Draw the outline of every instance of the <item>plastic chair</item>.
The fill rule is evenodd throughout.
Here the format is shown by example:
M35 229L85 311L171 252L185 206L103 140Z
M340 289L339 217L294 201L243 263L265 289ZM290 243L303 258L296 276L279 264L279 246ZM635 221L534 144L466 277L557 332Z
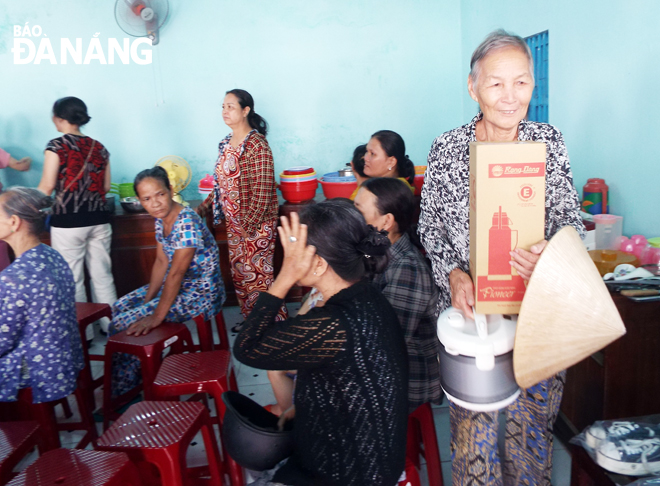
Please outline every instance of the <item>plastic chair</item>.
M421 486L421 482L419 474L417 469L411 460L406 456L405 467L406 479L398 482L398 486ZM433 484L432 482L428 484Z
M14 422L0 422L0 485L5 485L13 476L13 470L24 457L38 445L38 438L39 424L34 421L18 421Z
M124 353L137 356L141 363L141 369L143 381L144 397L148 400L152 398L151 385L161 364L163 351L171 346L171 353L177 354L185 351L184 342L189 347L193 345L191 335L185 324L175 323L162 323L146 335L138 336L130 336L123 331L109 338L105 350L103 404L104 430L108 429L109 421L116 416L113 411L127 403L139 393L139 387L119 397L112 397L111 383L112 379L112 357L114 353Z
M443 480L441 463L432 409L430 404L426 403L418 407L414 412L409 415L408 425L406 455L407 461L411 462L418 471L420 468L420 455L425 458L426 462L429 484L432 485L443 486Z
M125 452L139 466L143 466L147 463L155 465L159 472L163 486L182 486L188 483L186 479L193 471L186 467L186 453L190 442L201 429L209 464L208 468L211 478L209 482L215 486L221 486L224 473L212 424L205 406L197 402L178 402L144 401L133 405L105 432L98 442L98 450ZM146 475L150 470L146 467L140 467L141 472ZM145 480L150 478L142 476Z
M34 420L41 426L40 437L40 451L44 452L61 447L59 436L60 431L82 430L87 431L76 446L77 449L82 449L91 443L95 446L98 434L91 411L88 407L88 400L87 393L83 388L82 378L79 374L77 387L73 394L77 403L80 415L80 421L57 423L54 408L60 401L33 403L32 388L19 389L15 409L17 411L16 418L20 420Z
M231 365L231 355L229 351L219 351L172 355L165 358L155 379L152 386L153 395L158 399L163 399L189 394L206 393L212 396L215 402L217 414L216 420L221 430L226 407L221 395L228 390L238 391L237 381ZM227 453L223 444L223 456L225 466L229 473L232 486L242 486L244 482L242 470Z
M11 481L7 486L30 486L53 485L76 486L142 486L137 468L131 463L126 454L85 450L57 449L44 454Z
M197 326L200 345L195 345L193 349L204 351L213 351L215 346L211 326L211 322L204 319L204 317L200 315L193 319ZM229 343L226 330L226 326L222 310L215 316L216 327L219 338L218 348L221 350L229 351Z
M102 317L112 318L112 309L108 304L100 303L76 302L76 307L77 319L83 347L85 363L85 367L81 372L83 381L86 388L90 390L89 397L90 402L89 406L93 411L96 407L94 396L94 390L103 384L103 376L94 380L91 371L90 360L103 361L104 355L90 355L87 344L86 335L86 328Z

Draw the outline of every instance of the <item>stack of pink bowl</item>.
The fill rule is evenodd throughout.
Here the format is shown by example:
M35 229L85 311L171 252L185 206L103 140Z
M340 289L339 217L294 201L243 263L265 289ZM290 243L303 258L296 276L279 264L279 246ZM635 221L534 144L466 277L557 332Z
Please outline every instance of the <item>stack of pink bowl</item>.
M310 200L315 197L318 184L317 175L314 168L305 166L303 167L294 167L286 169L280 174L280 181L279 188L282 193L283 198L287 201L293 203L298 203Z
M415 171L414 186L415 192L413 193L417 196L421 196L424 181L425 173L427 166L415 166Z
M198 191L200 195L204 196L205 199L213 190L214 184L214 178L210 174L206 174L204 178L200 180L198 187Z

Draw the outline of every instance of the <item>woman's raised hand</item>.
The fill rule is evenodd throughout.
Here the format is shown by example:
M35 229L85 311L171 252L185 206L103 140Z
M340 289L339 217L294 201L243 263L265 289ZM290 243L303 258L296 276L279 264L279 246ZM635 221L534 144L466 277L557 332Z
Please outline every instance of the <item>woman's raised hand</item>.
M311 268L316 248L307 244L307 225L300 224L298 214L294 212L290 214L290 219L285 216L281 216L281 225L278 229L284 253L283 265L280 271L280 276L284 275L295 283L307 275Z

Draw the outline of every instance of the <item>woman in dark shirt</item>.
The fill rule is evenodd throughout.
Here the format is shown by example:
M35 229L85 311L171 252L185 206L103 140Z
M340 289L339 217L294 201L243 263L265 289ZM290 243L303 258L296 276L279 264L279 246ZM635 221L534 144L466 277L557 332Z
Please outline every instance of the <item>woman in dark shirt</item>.
M383 270L387 263L387 251L390 245L386 235L367 225L359 212L351 204L341 201L327 201L307 207L298 222L298 214L292 213L290 223L284 216L279 230L284 250L283 267L268 292L261 293L233 347L236 358L247 365L263 369L298 370L295 394L296 416L294 453L275 474L271 481L292 485L395 485L404 469L407 419L407 358L404 339L395 312L384 296L363 277ZM305 315L276 322L277 314L289 289L296 284L318 288L324 299Z
M101 143L80 133L80 127L88 123L91 118L83 101L73 96L56 100L53 107L53 122L56 128L63 136L50 141L46 147L43 174L38 189L50 196L55 189L55 203L51 220L51 245L65 258L73 273L76 285L76 302L87 302L87 297L84 282L84 265L87 265L91 281L92 298L96 302L112 304L116 301L116 292L111 268L110 249L112 234L110 214L106 209L105 194L110 190L110 168L108 151ZM101 324L106 333L109 320L102 317ZM89 327L87 338L93 337L93 329Z

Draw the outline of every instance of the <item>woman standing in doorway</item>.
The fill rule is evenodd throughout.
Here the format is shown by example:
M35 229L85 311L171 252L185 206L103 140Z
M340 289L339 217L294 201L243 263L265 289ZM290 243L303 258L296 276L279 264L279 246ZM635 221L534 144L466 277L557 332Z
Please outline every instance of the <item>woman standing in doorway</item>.
M267 291L274 279L273 259L275 246L278 209L272 153L266 139L267 122L254 111L254 100L246 90L234 89L226 93L222 107L223 120L233 131L220 142L214 178L214 191L197 210L202 217L212 207L214 224L218 226L223 213L226 221L228 246L233 281L243 318L247 318L261 292ZM277 318L282 320L288 317L286 308L283 304ZM238 331L241 327L240 323L231 330Z

